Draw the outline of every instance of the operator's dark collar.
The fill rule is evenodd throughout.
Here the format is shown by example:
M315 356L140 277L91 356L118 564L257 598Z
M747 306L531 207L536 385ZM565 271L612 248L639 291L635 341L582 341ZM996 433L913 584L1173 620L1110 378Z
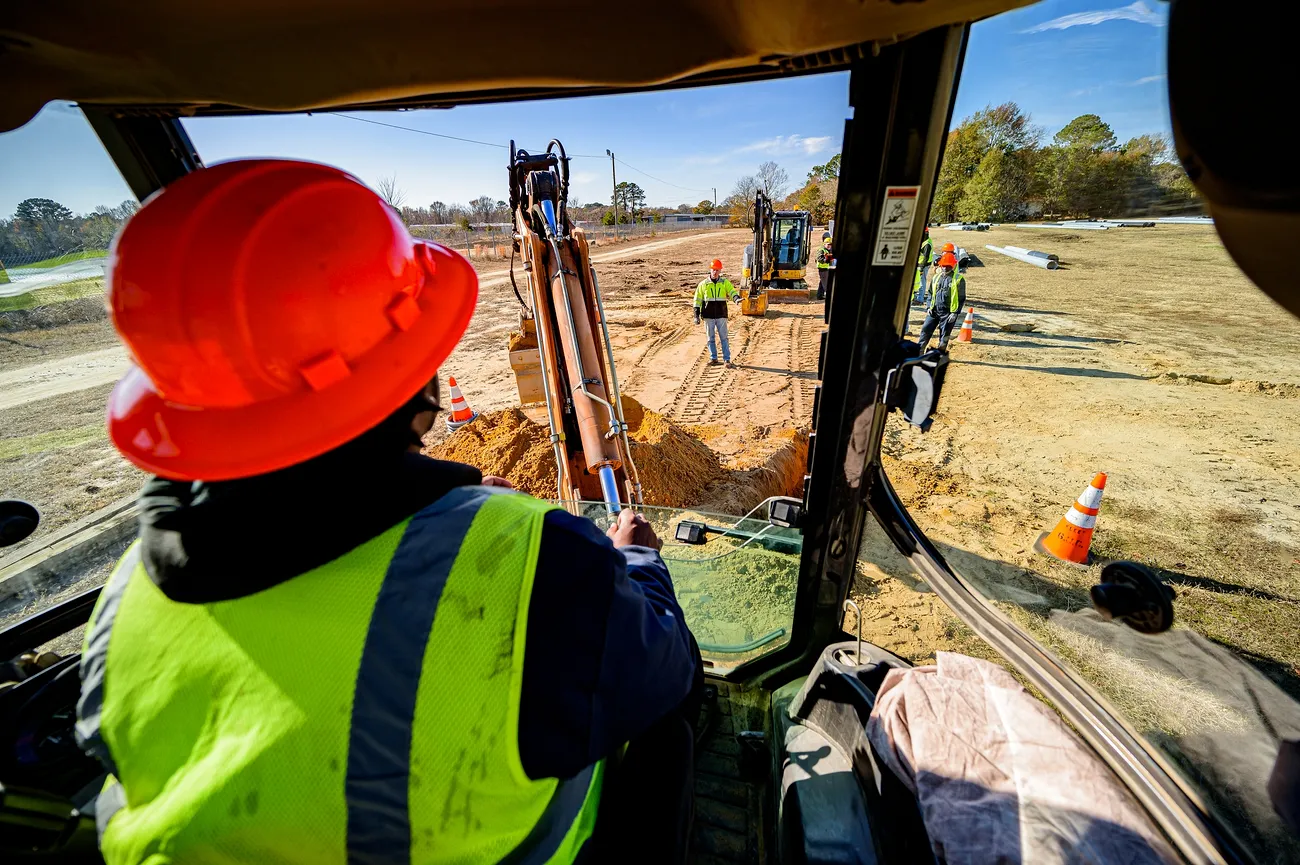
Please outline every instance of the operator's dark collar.
M199 603L227 600L253 594L327 563L404 520L456 487L481 483L481 473L473 467L406 452L345 446L302 464L251 478L220 482L178 482L155 477L147 483L140 498L142 558L150 577L172 601Z

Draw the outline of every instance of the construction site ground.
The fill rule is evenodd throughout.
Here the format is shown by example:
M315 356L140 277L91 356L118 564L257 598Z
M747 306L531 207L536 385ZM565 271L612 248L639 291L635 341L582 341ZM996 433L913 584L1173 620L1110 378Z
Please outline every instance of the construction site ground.
M913 514L957 570L1075 664L1103 663L1080 644L1052 637L1049 609L1084 610L1097 572L1050 561L1032 550L1036 535L1053 526L1098 470L1110 476L1092 549L1100 558L1134 558L1154 567L1177 589L1177 620L1242 653L1292 694L1300 693L1300 491L1300 323L1265 298L1237 271L1210 228L1163 226L1100 232L997 229L986 232L934 231L936 245L949 240L970 248L982 262L968 271L969 301L976 311L974 343L956 345L934 428L924 435L892 417L884 444L887 473ZM658 503L739 514L766 495L798 491L803 470L822 322L820 304L773 305L764 319L731 315L732 369L707 364L703 328L692 323L691 296L710 258L720 257L736 280L747 231L722 230L595 250L623 391L649 411L645 444L690 442L691 460ZM125 360L104 319L33 330L0 330L0 489L39 503L54 528L134 491L142 479L110 450L101 428L104 398ZM919 662L946 648L986 654L872 527L865 538L855 594L863 608L863 637ZM474 322L443 371L456 376L471 406L500 425L518 401L505 345L518 320L518 303L500 264L487 265ZM986 251L984 243L1045 249L1061 255L1062 268L1049 272ZM1124 706L1165 727L1158 688ZM440 424L427 442L439 454L453 447ZM913 308L911 335L921 316Z

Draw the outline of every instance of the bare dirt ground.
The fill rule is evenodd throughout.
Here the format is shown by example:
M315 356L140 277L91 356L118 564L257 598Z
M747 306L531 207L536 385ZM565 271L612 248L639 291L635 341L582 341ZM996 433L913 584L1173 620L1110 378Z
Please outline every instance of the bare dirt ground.
M1265 297L1238 272L1212 230L1191 226L1092 232L997 229L987 232L933 232L937 245L949 240L974 250L985 263L968 271L970 303L977 313L974 344L955 344L936 423L925 435L892 418L884 445L889 475L918 521L960 573L1046 641L1057 635L1046 618L1050 609L1085 610L1098 569L1076 569L1033 552L1036 534L1054 526L1097 471L1109 474L1092 551L1101 558L1132 558L1155 568L1177 591L1177 622L1237 651L1292 695L1300 693L1300 468L1300 323ZM909 570L877 537L864 558L865 635L885 645L921 631L957 641L926 640L911 647L917 660L948 646L968 648L932 596L905 589ZM1062 270L1043 271L983 249L984 243L1020 246L1059 253ZM1099 661L1058 639L1056 651L1086 671ZM999 329L1013 323L1035 325L1032 332L1016 333Z

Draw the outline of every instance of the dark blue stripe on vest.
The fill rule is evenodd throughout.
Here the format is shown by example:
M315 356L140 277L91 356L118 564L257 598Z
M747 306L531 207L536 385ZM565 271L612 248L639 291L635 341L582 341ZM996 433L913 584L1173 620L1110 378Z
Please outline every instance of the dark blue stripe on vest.
M499 865L532 865L549 861L561 844L583 807L593 777L595 766L589 766L571 779L560 781L540 819L523 841L509 854L500 861Z
M454 490L412 517L389 566L372 612L357 678L351 722L345 791L348 809L347 837L348 861L354 865L409 862L411 839L408 800L412 729L426 646L449 573L478 509L494 491L485 487L462 487Z

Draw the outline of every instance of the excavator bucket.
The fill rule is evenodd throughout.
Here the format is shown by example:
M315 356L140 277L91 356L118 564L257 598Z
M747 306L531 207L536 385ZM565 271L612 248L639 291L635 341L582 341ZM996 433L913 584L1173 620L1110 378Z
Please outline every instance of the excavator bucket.
M762 317L766 314L768 303L768 297L767 292L758 292L754 294L747 293L742 294L741 303L741 311L743 315Z

